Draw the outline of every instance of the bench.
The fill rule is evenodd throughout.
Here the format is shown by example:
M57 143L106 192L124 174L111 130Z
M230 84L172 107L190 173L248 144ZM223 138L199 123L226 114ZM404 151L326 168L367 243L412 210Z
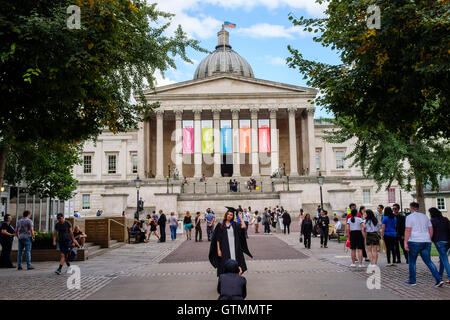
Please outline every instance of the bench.
M330 236L330 240L332 239L336 239L338 242L339 244L341 241L341 237L345 235L345 229L342 225L341 228L337 230L336 229L336 233L334 233L331 235Z
M140 234L140 230L136 232L131 231L131 228L129 227L127 227L128 237L128 241L129 245L131 243L131 239L134 238L134 243L139 243Z

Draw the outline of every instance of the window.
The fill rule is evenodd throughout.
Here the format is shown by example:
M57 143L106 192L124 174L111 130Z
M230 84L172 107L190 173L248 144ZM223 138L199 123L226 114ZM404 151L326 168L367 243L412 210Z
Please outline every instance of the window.
M132 173L137 173L138 171L138 156L136 155L132 155Z
M363 189L363 204L370 204L371 202L371 190L369 189Z
M83 194L82 197L82 209L90 209L90 195L88 194Z
M445 201L446 199L442 197L438 197L440 198L436 198L436 205L437 209L444 211L446 211L446 201Z
M83 172L86 174L90 174L92 171L92 157L89 155L85 155L83 158Z
M336 151L336 169L344 169L344 162L345 152L343 151Z
M392 188L388 189L388 202L390 203L394 203L396 202L395 197L395 188Z
M320 170L321 166L321 154L320 150L317 150L315 154L316 168L318 170Z
M108 172L109 174L113 174L116 173L116 155L108 155Z

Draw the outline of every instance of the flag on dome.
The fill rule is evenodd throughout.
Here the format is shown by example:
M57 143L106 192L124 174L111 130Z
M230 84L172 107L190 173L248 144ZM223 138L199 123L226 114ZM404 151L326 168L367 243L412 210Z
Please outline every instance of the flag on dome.
M226 21L225 21L223 25L225 29L226 28L236 28L236 24Z

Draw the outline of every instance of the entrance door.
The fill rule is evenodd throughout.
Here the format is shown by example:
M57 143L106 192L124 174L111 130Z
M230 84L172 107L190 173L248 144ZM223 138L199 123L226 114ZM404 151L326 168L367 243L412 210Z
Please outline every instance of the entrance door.
M222 157L221 171L221 175L224 177L231 177L233 174L233 155L231 154L223 154Z

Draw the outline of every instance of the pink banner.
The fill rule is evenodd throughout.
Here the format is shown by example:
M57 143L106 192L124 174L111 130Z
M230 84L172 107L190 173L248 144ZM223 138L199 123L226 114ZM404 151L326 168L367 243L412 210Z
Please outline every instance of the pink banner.
M267 126L263 126L259 128L259 152L263 152L266 153L271 152L270 147L270 128Z
M193 154L194 152L194 129L191 127L185 127L187 128L183 128L182 135L183 135L182 138L183 154Z

